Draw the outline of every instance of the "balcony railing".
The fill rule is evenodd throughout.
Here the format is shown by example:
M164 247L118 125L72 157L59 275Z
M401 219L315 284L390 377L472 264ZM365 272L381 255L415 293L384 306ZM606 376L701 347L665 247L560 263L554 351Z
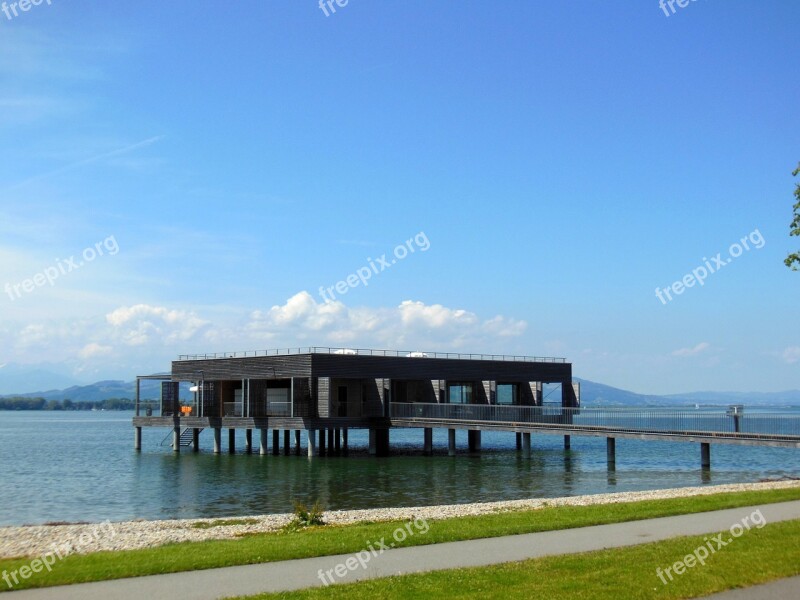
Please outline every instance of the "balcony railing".
M526 425L531 424L542 426L553 425L560 428L607 429L627 433L657 433L683 435L710 433L734 434L743 437L776 436L783 438L800 438L800 415L788 415L755 412L732 414L724 409L715 410L612 408L565 408L558 406L521 406L499 405L396 403L391 403L391 418L405 419L482 422Z
M267 403L267 416L280 416L287 417L291 416L292 412L292 407L291 402L271 401Z
M325 347L300 347L294 348L243 351L197 354L183 354L178 357L179 361L272 356L307 354L324 354L370 356L395 357L403 357L419 359L429 358L463 360L511 361L522 362L566 363L566 359L561 357L546 357L519 355L452 353L410 351L363 349Z

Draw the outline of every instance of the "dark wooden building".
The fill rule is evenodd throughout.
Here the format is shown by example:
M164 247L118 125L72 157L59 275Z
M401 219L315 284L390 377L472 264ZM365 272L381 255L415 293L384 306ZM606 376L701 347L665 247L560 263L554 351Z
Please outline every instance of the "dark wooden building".
M246 430L247 449L252 450L252 429L260 430L260 451L266 452L268 430L273 430L273 451L280 445L280 432L284 431L284 446L290 446L290 432L295 432L295 445L299 447L301 430L307 431L310 456L325 450L326 434L329 448L346 444L348 428L369 428L372 452L381 453L388 448L388 430L392 427L393 405L400 416L411 410L433 414L442 405L464 407L447 413L464 419L475 418L478 407L541 407L544 384L561 384L561 407L577 408L580 396L572 382L572 365L562 358L321 348L316 347L274 351L182 356L172 363L171 374L138 377L135 421L137 450L141 448L141 427L170 427L174 429L173 446L176 451L183 445L197 447L200 430L213 428L216 453L220 451L221 429L228 429L232 445L236 429ZM161 380L161 399L157 404L140 401L140 380ZM188 386L190 399L185 398Z

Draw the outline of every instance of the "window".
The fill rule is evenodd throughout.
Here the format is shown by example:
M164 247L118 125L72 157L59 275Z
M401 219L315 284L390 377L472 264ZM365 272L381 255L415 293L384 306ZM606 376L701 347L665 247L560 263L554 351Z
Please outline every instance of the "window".
M455 404L472 404L473 387L473 383L454 383L448 385L448 394L449 402Z
M498 383L496 387L496 403L499 405L519 405L519 391L518 384L500 384Z

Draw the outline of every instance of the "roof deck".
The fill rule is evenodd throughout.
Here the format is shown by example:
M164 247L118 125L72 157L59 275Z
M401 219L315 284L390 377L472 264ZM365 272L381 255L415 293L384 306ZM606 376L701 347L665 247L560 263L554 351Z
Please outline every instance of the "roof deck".
M258 357L285 356L311 354L369 356L392 357L425 358L464 360L499 361L547 363L566 363L566 359L562 357L552 357L496 354L436 352L391 350L379 349L366 349L342 347L319 347L315 346L278 349L256 350L213 353L179 355L178 361L208 360L217 359Z

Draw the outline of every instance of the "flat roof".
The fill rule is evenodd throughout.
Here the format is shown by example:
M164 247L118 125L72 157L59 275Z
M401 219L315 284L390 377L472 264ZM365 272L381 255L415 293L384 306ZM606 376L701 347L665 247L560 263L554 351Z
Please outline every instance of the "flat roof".
M566 363L566 359L562 357L551 357L520 355L470 353L435 352L411 351L333 347L299 347L293 348L258 350L212 353L198 354L185 354L179 355L177 361L189 361L234 358L261 357L312 354L369 356L447 359L458 360L482 360L520 362L549 363Z

